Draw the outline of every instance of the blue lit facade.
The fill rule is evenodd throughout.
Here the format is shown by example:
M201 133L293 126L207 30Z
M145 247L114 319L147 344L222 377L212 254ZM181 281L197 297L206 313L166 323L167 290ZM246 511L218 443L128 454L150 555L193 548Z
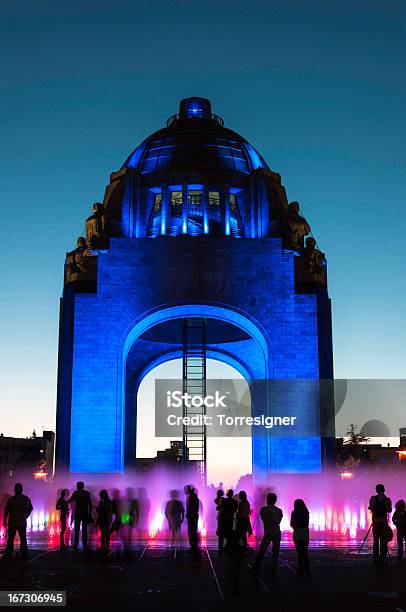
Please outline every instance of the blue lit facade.
M207 356L231 364L251 382L260 379L309 379L332 378L332 349L330 303L327 292L325 259L317 275L300 232L300 216L293 220L279 174L274 173L255 149L239 135L225 127L219 117L212 114L209 101L199 98L182 100L179 113L168 120L168 124L139 145L107 185L101 212L88 219L87 252L68 254L64 290L61 307L57 421L57 469L75 472L121 473L136 464L137 391L144 376L156 365L182 356L181 320L193 317L208 319ZM294 437L254 436L253 441L253 473L259 481L272 472L318 472L331 454L334 426L330 408L323 407L319 398L296 395L288 400L302 414L302 433ZM273 407L253 405L253 411L271 413ZM79 255L84 265L74 264Z

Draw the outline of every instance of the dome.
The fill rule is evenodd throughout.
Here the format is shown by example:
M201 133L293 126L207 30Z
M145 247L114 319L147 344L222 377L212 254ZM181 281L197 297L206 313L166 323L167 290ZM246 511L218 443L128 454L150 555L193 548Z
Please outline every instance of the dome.
M121 168L134 168L141 174L151 174L156 172L198 170L219 170L235 172L247 175L258 169L269 169L265 161L255 148L236 132L224 127L222 119L211 112L211 105L209 101L203 98L193 97L182 100L180 104L179 113L169 118L167 122L167 126L154 133L142 142L130 155Z
M234 131L224 127L223 120L212 112L210 101L199 97L181 99L178 113L168 118L167 125L148 137L132 152L118 171L111 174L103 202L113 222L113 231L116 236L152 237L201 236L243 238L282 236L288 204L285 191L279 174L272 171L263 158L249 142Z
M390 437L390 431L387 425L383 422L379 420L371 420L362 425L360 433L363 435L369 437Z

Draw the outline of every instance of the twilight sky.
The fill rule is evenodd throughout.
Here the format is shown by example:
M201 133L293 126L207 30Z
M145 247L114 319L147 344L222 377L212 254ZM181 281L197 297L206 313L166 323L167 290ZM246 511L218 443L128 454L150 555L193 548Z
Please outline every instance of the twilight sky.
M290 200L299 200L321 248L328 254L329 288L333 303L335 377L398 378L405 377L406 329L404 322L406 295L404 243L406 222L405 113L406 8L403 1L274 1L172 0L35 2L3 3L0 17L1 75L1 223L2 247L0 389L0 432L27 436L33 429L54 428L59 297L62 289L64 256L81 233L93 202L101 199L111 171L117 170L130 151L177 110L179 98L195 95L211 98L213 111L224 117L227 126L241 133L264 155L273 170L280 172Z

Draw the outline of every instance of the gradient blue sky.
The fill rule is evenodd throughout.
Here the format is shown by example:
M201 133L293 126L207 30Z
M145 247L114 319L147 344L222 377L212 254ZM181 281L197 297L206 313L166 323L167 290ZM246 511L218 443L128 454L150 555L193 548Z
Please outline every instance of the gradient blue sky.
M406 334L404 318L406 293L404 253L406 216L405 144L406 140L405 95L406 8L403 1L267 1L102 1L36 2L3 3L1 13L1 200L2 259L0 312L1 324L1 428L4 433L28 435L33 428L54 428L57 350L58 302L62 287L64 253L73 247L93 201L101 199L109 176L146 135L163 125L182 97L199 95L211 98L214 111L224 117L226 125L241 133L257 147L275 171L280 172L290 200L298 199L329 262L329 288L333 300L335 377L405 377Z

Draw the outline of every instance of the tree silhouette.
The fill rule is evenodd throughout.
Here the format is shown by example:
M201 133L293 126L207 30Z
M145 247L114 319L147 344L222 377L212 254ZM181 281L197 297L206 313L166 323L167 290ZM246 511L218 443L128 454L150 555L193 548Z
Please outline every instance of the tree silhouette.
M356 469L358 466L361 460L366 461L370 459L367 445L370 439L358 430L358 426L352 423L350 424L345 436L337 446L337 463L339 467L345 467L351 469Z

